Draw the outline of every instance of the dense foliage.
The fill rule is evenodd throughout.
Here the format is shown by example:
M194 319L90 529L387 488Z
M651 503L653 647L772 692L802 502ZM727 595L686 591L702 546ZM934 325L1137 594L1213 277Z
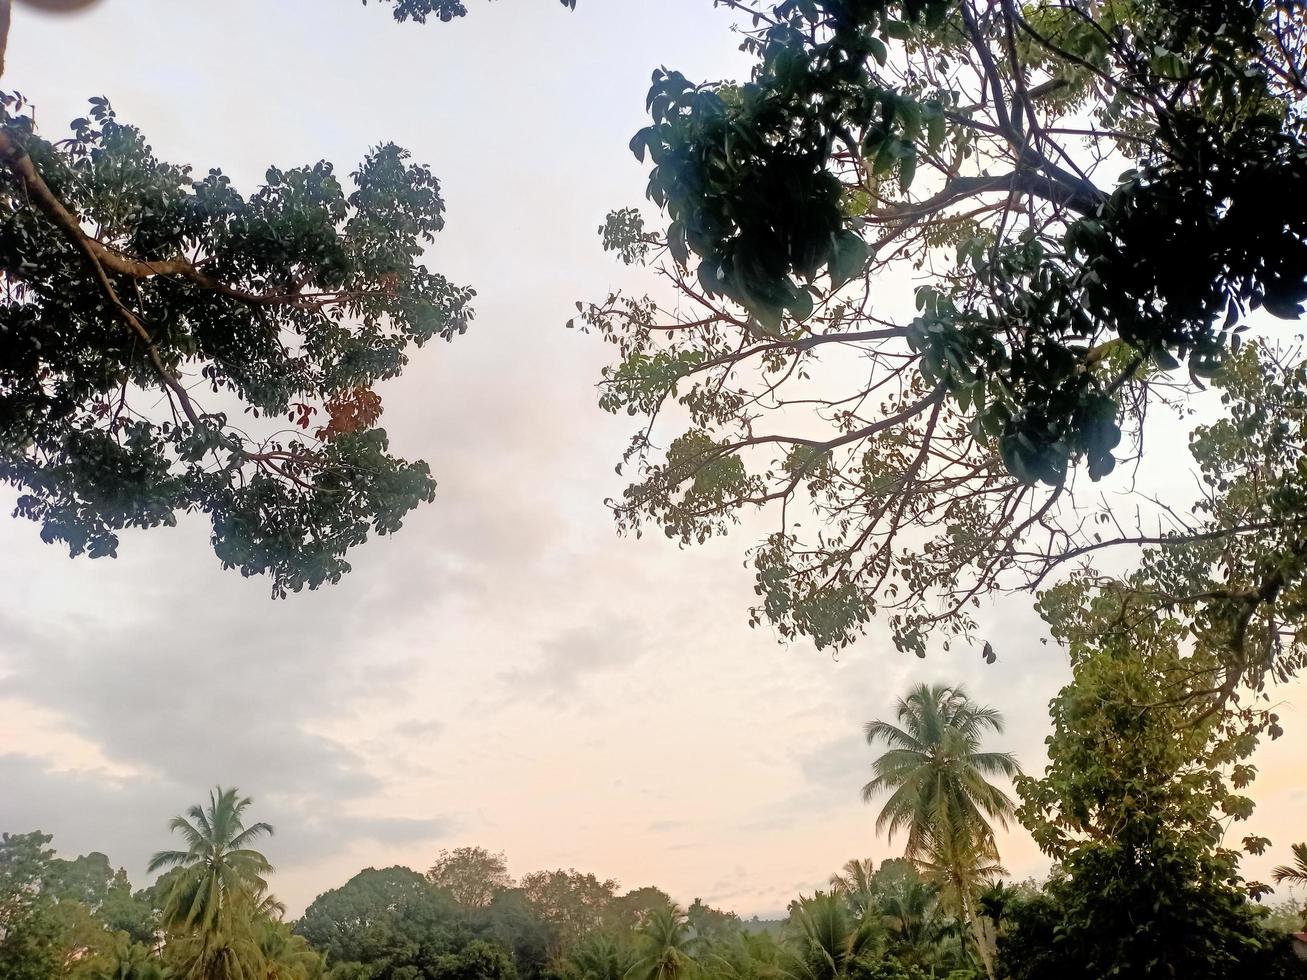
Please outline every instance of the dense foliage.
M0 95L0 478L19 492L14 515L38 522L43 539L93 557L117 554L120 530L174 524L180 512L201 512L211 520L213 548L224 566L271 577L274 595L335 581L350 568L347 553L372 535L396 532L409 511L435 494L429 467L391 455L377 385L402 373L414 347L463 333L471 320L471 292L424 267L421 253L444 224L444 206L436 177L393 143L378 146L343 180L329 162L267 171L263 184L243 192L218 168L203 173L159 159L140 130L119 120L106 98L96 97L65 138L41 135L28 102L15 93ZM458 0L387 0L396 20L448 19L467 13ZM8 34L11 0L0 0L0 72Z
M625 458L636 478L614 509L623 530L654 524L685 544L723 533L754 508L774 514L774 532L752 553L760 601L753 618L826 646L847 644L881 613L900 647L923 656L931 632L968 633L974 601L1000 584L1030 585L1095 537L1098 506L1076 491L1140 451L1145 409L1160 396L1183 397L1221 367L1256 310L1296 319L1307 296L1306 28L1299 3L1257 0L1110 2L730 0L747 18L743 46L758 62L743 84L696 82L675 71L657 70L647 99L651 121L631 145L652 166L647 193L668 219L663 231L648 230L638 210L615 211L601 231L625 261L657 261L676 302L617 295L580 308L580 323L617 346L618 361L605 372L600 405L645 419ZM917 279L914 310L900 301L906 276Z
M1097 643L1069 642L1075 677L1053 703L1054 732L1049 741L1050 766L1041 778L1020 780L1022 822L1061 870L1038 899L1018 909L1008 967L1013 977L1092 978L1111 976L1211 978L1284 975L1288 939L1264 931L1248 893L1263 894L1266 886L1240 880L1236 853L1222 843L1254 809L1245 791L1257 771L1248 761L1257 740L1245 727L1207 709L1206 702L1174 697L1175 675L1199 667L1187 664L1174 621L1159 617L1151 624ZM1244 847L1260 853L1270 842L1245 835Z
M0 478L20 490L15 513L40 523L44 540L63 542L72 554L113 555L121 528L173 524L179 511L201 511L210 517L214 549L225 566L270 575L277 594L335 580L350 567L344 555L370 534L397 531L406 513L435 492L428 467L390 456L375 385L402 372L412 348L436 337L450 339L468 328L470 292L420 265L421 251L443 224L443 204L435 176L394 145L376 147L343 184L329 163L267 172L265 184L244 195L217 169L200 176L157 158L139 130L119 120L105 99L96 99L65 140L49 141L38 134L26 102L6 95L0 101L0 192L6 202L0 237L5 299L0 312Z
M758 980L917 980L933 969L966 980L976 975L953 918L938 902L938 892L905 861L849 862L867 871L856 887L837 874L829 891L794 900L784 921L747 923L697 900L684 911L657 888L644 887L618 895L616 883L571 870L526 875L523 881L550 880L554 887L532 893L491 874L482 881L495 892L488 904L463 905L427 877L406 868L367 869L317 898L296 923L285 923L276 903L253 901L264 892L252 882L225 899L245 902L243 922L178 918L168 909L191 890L184 879L164 877L153 889L136 895L144 931L134 936L120 930L102 898L99 869L110 867L101 854L60 863L47 848L48 835L5 836L0 858L0 979L71 977L77 980L212 980L242 977L252 980L365 980L670 980L715 977ZM574 914L583 903L594 917L581 929ZM124 874L108 872L113 887L127 887ZM49 911L62 905L62 918L49 918Z

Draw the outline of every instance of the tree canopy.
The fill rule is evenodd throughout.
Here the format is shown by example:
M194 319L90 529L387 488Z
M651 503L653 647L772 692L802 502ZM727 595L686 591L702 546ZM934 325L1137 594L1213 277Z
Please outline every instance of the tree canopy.
M444 205L437 177L394 144L379 144L345 177L326 161L288 169L269 167L260 186L242 191L217 167L198 172L157 157L141 130L119 119L106 98L96 96L65 138L39 133L30 104L17 93L0 94L0 277L0 480L19 491L14 515L39 523L43 539L93 557L117 554L120 530L174 524L181 513L200 512L210 519L212 545L223 566L270 577L274 595L336 581L351 568L346 554L373 534L394 533L414 506L433 499L435 484L428 465L391 454L377 385L402 373L414 349L436 338L449 340L468 329L473 292L426 268L421 254L444 224ZM383 0L397 20L451 19L467 12L461 3L444 0ZM7 36L11 0L0 0L0 56Z
M1183 631L1174 618L1159 615L1126 631L1080 630L1068 620L1056 620L1055 631L1066 640L1075 676L1052 703L1054 728L1048 740L1050 764L1042 776L1019 778L1020 820L1058 869L1041 896L1017 907L1017 936L1005 957L1015 977L1089 977L1117 974L1142 977L1280 976L1284 939L1263 927L1260 912L1248 899L1268 892L1266 884L1244 881L1239 872L1239 850L1260 854L1271 842L1246 832L1238 848L1239 826L1254 809L1248 788L1257 774L1251 757L1265 711L1216 712L1205 699L1184 697L1183 684L1205 685L1203 657L1186 652ZM1112 618L1112 595L1097 598L1084 615Z
M435 176L394 145L378 146L342 184L330 163L267 172L264 185L244 195L216 168L201 176L157 158L139 130L119 120L106 99L95 98L68 138L51 143L38 134L26 102L8 94L0 99L0 191L8 203L0 227L0 263L7 284L0 314L0 478L20 491L15 514L39 522L44 540L63 543L72 554L114 555L122 528L173 525L179 512L201 511L211 519L213 549L226 567L270 575L276 594L337 580L349 567L345 553L370 535L398 530L406 513L435 493L429 468L390 455L375 384L400 374L413 347L466 330L472 293L420 265L421 251L443 225L443 204Z
M513 887L513 880L507 871L506 859L502 853L493 854L481 847L462 847L451 850L442 850L427 874L428 880L438 888L448 892L457 903L467 908L476 909L488 907L499 893Z
M1297 319L1307 298L1307 151L1304 139L1307 33L1296 2L1141 3L785 0L730 0L747 19L742 48L758 60L746 82L697 82L672 69L655 71L647 103L652 123L633 138L632 151L651 165L648 194L667 224L651 231L635 208L614 212L600 231L626 262L656 262L676 302L620 294L579 307L579 324L615 345L618 360L603 374L601 407L642 419L624 460L634 480L614 506L619 528L638 531L651 523L685 544L722 534L754 509L769 512L773 531L752 553L759 602L753 619L824 646L850 643L875 615L890 623L898 647L923 656L932 633L969 634L975 600L997 587L1036 585L1053 566L1103 538L1084 486L1139 456L1149 403L1182 399L1221 368L1258 311ZM906 276L917 279L914 308L901 301ZM1147 532L1123 527L1122 545Z

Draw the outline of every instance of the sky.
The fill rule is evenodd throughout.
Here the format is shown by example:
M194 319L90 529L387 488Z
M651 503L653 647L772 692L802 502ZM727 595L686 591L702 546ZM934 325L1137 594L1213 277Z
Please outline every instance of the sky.
M469 0L471 15L455 24L394 25L388 11L349 0L103 0L88 13L60 18L16 10L3 85L27 95L47 136L59 133L93 95L108 95L122 119L140 125L161 158L224 171L250 189L267 169L330 159L345 173L374 144L395 140L436 171L448 206L447 227L427 256L432 268L478 289L477 317L468 335L421 350L404 376L381 389L393 448L430 462L440 485L436 502L411 516L402 532L353 552L354 571L339 586L274 602L267 582L220 570L203 519L123 537L119 559L76 560L40 542L36 526L0 518L0 829L47 831L65 856L100 849L141 884L149 854L170 845L166 822L217 784L237 784L278 832L264 849L278 869L272 886L294 912L366 866L427 867L441 848L475 844L506 852L513 874L567 866L750 914L773 915L854 857L892 858L902 849L874 834L875 810L859 800L872 756L860 733L916 681L959 683L1007 716L1007 732L994 742L1037 771L1048 729L1046 706L1069 672L1021 595L985 608L980 619L1000 658L990 667L971 649L919 660L896 653L881 626L837 657L747 626L753 579L741 562L751 531L684 551L657 535L619 539L602 501L623 486L613 471L631 429L598 409L594 384L611 348L563 328L576 302L647 284L601 251L596 229L609 209L642 203L644 173L625 145L641 124L650 70L664 64L695 78L741 77L747 69L727 13L702 0L583 0L573 14L550 0ZM1306 824L1307 686L1281 689L1289 733L1257 756L1259 812L1248 826L1277 845L1245 870L1264 879ZM1042 874L1047 865L1023 830L1000 836L1005 864L1017 878ZM1144 478L1187 501L1193 490L1162 439Z

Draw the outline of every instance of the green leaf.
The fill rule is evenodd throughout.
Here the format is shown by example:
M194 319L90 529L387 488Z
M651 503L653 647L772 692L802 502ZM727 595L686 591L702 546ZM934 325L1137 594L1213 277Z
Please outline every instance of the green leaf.
M885 20L881 25L883 33L887 36L899 40L907 40L911 38L913 30L911 25L901 21L893 20Z
M871 253L866 243L860 236L848 231L843 231L836 236L832 255L828 264L828 269L832 282L832 288L838 288L860 274Z
M901 190L905 192L909 189L914 179L917 167L917 159L915 149L909 148L913 151L902 157L899 167L899 185Z

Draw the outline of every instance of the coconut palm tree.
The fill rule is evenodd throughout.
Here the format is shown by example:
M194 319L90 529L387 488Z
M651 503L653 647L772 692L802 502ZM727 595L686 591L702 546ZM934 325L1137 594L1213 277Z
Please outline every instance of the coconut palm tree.
M929 839L923 852L915 862L924 880L936 889L942 906L957 911L968 912L974 904L974 896L993 884L1008 872L998 861L998 855L991 842L970 837L964 828L958 828L943 837Z
M674 904L650 911L637 931L637 959L628 976L642 980L675 980L686 975L695 966L691 951L693 943L686 914Z
M627 944L606 933L597 931L589 933L577 942L568 955L566 974L579 980L624 980L637 963L635 951Z
M739 931L707 943L700 955L706 974L726 980L792 980L794 973L788 952L771 933Z
M1282 865L1277 867L1271 872L1275 881L1280 884L1287 883L1292 886L1297 885L1307 885L1307 843L1293 844L1291 850L1294 856L1294 865ZM1307 928L1307 904L1304 904L1301 914L1304 928Z
M1272 872L1272 876L1277 883L1294 885L1307 884L1307 843L1299 843L1292 846L1291 850L1294 856L1294 865L1282 865L1275 868Z
M829 881L832 893L842 895L856 914L861 917L867 912L873 902L873 882L875 874L875 863L873 859L855 859L846 862L841 871L832 875Z
M937 889L941 906L955 913L960 924L970 931L975 950L987 975L993 978L997 939L993 929L993 923L976 913L976 895L996 883L1007 871L998 862L998 855L991 839L979 839L965 826L952 828L946 837L928 840L925 851L917 860L923 878ZM965 947L965 936L960 936L960 942Z
M863 786L863 800L869 802L882 792L891 791L877 818L876 832L887 831L891 839L900 829L907 832L906 856L915 859L926 852L929 840L945 837L950 826L971 826L980 840L993 843L992 819L1005 827L1014 810L1011 798L987 780L993 776L1015 777L1021 770L1011 753L980 751L982 736L988 731L1001 734L1004 722L997 709L972 703L963 687L920 684L896 703L897 724L881 720L869 722L864 729L868 745L884 742L888 748L873 763L873 779Z
M803 980L840 980L851 975L861 963L865 963L879 954L883 945L884 935L875 916L859 919L840 896L819 892L810 898L801 898L792 904L789 926L798 969L792 972Z
M261 837L273 835L273 828L263 821L246 827L242 816L253 800L239 796L235 788L224 789L220 786L211 791L208 806L195 805L170 821L170 830L180 833L188 849L157 852L148 865L150 872L173 868L181 869L164 902L163 924L174 931L193 931L210 936L230 932L237 919L275 902L267 894L266 876L274 870L264 855L248 846Z
M938 946L943 935L943 917L939 911L939 890L923 879L914 866L909 865L886 882L884 874L875 889L876 907L889 934L890 946L897 958L906 965L924 967L931 965L938 957Z
M149 947L132 941L124 934L119 934L114 948L103 962L93 965L85 974L88 980L165 980L166 973L162 962Z
M189 932L169 941L165 948L165 959L173 969L171 975L187 980L266 980L267 966L251 926L216 932Z
M885 743L887 749L873 762L873 779L862 788L867 803L884 791L890 793L877 818L876 832L887 831L891 839L901 830L906 832L905 856L917 863L926 878L940 888L942 903L966 922L973 932L985 970L992 977L992 958L972 906L975 893L1001 872L991 819L1005 827L1014 810L1011 799L988 779L995 776L1014 777L1021 771L1010 753L981 751L983 735L1003 732L1003 720L997 709L972 703L963 687L919 684L896 704L896 723L879 720L868 723L865 730L868 744Z
M322 956L310 946L305 938L292 932L289 924L264 917L258 927L257 940L264 964L263 977L267 980L316 980L324 974L324 961Z

